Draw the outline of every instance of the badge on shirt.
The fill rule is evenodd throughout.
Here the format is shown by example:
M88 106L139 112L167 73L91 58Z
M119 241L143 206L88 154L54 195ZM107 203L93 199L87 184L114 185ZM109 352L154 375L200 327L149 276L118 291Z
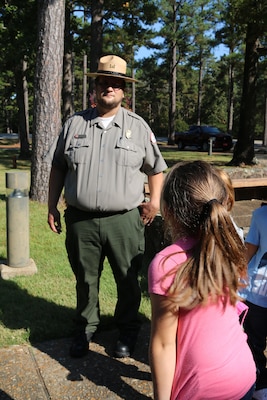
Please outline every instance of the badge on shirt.
M127 139L130 139L132 137L132 133L131 130L126 130L125 135Z
M153 132L151 132L150 137L151 142L154 144L156 143L156 138Z

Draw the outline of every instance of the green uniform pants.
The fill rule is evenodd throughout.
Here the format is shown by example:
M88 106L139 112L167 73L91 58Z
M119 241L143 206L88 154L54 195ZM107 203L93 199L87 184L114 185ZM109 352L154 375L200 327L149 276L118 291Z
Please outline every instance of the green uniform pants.
M141 323L138 318L138 310L140 305L141 293L138 278L138 271L141 267L144 248L144 225L140 218L138 209L116 214L101 214L85 212L69 206L65 211L66 235L66 248L71 266L76 278L76 285L77 305L75 322L78 330L83 330L87 333L95 333L100 320L99 299L99 283L105 257L107 258L112 269L117 287L117 302L114 316L116 324L121 332L138 331Z

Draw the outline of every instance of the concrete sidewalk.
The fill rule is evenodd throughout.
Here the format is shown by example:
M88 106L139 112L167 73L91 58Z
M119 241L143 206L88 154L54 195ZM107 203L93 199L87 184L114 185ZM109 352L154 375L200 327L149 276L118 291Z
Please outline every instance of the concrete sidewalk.
M36 345L13 346L0 349L0 400L108 400L124 399L131 400L146 400L152 398L152 386L147 356L149 335L149 324L147 323L142 326L133 358L115 359L110 355L117 336L117 331L107 331L97 334L94 340L90 345L90 350L87 356L79 359L72 359L68 354L70 339L53 340Z

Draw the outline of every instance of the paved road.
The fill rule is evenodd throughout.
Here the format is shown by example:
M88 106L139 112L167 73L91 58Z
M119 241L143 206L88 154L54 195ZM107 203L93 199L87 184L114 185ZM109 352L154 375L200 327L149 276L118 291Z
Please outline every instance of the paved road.
M4 133L0 133L0 139L11 139L13 140L18 139L18 134L16 133L9 133L11 134Z

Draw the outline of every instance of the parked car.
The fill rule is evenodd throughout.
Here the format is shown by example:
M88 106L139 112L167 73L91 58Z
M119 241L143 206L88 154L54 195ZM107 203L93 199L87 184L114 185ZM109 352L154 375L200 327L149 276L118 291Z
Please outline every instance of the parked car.
M210 137L212 140L212 149L227 151L231 149L233 145L233 143L231 135L222 131L218 128L213 126L201 125L191 125L188 131L184 132L175 132L175 142L177 145L179 150L183 150L187 146L195 146L199 149L204 151L208 151L210 144Z

